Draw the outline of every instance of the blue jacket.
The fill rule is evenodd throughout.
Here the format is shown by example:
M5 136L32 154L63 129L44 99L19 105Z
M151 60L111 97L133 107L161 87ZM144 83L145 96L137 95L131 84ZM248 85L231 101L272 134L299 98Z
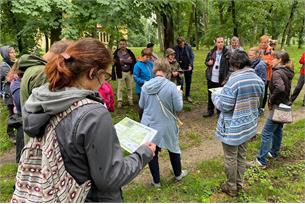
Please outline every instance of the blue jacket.
M263 60L259 58L253 61L251 66L255 71L255 72L262 80L266 85L266 79L267 67Z
M182 94L178 92L175 84L164 77L156 77L145 83L143 87L139 103L140 108L144 109L143 115L141 121L141 123L154 129L158 131L152 142L161 148L167 149L171 152L176 153L181 153L180 146L179 148L178 133L179 131L177 125L176 119L168 111L176 115L176 112L181 111L183 107L183 103ZM167 107L162 110L161 105L156 95L157 93L163 105Z
M212 100L217 109L221 111L217 124L216 132L215 134L217 139L226 144L236 146L242 144L257 134L258 120L258 109L264 94L264 88L265 86L262 80L256 75L254 70L250 68L244 68L244 69L233 72L229 78L229 79L223 88L220 93L212 94Z
M133 72L133 76L136 83L136 93L139 94L141 93L141 87L143 86L144 82L148 81L154 77L154 75L152 72L153 67L153 63L150 61L145 62L139 61L135 64Z
M185 43L185 47L183 48L180 48L178 45L174 48L176 56L176 59L179 63L179 65L182 58L182 54L184 48L185 52L186 50L186 54L191 66L192 66L193 69L194 67L194 53L193 55L192 47L189 45ZM185 67L181 67L182 69L186 69Z

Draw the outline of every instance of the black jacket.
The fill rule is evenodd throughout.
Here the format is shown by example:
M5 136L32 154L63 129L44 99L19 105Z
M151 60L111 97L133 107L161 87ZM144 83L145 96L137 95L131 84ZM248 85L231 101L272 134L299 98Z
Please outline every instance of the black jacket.
M229 61L230 55L227 48L224 47L222 51L222 55L220 63L219 72L219 83L222 84L227 77L229 73ZM212 59L215 63L216 57L216 47L214 47L207 55L205 63L207 67L206 72L206 79L211 81L213 65L209 65L207 64L210 59Z
M112 80L116 80L116 78L122 78L122 69L120 64L120 60L118 54L119 49L118 49L113 53L114 59L114 64L112 68ZM131 71L130 69L131 74L133 73L133 69L136 62L136 59L134 53L129 49L127 49L128 54L130 55L133 61L131 65Z

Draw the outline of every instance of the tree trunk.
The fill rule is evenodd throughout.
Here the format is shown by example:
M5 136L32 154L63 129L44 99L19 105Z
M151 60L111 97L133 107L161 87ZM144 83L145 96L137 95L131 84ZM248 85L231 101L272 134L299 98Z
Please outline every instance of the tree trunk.
M49 38L47 34L46 33L44 34L45 38L45 44L46 42L45 47L45 52L48 52L49 50Z
M304 14L301 27L298 34L298 48L301 48L304 42L305 26L305 14ZM305 1L304 3L304 10L305 8Z
M165 49L169 48L173 48L174 44L174 27L172 15L171 11L168 15L164 13L161 14L163 22L164 28L164 47Z
M196 9L194 4L192 4L192 12L190 14L188 29L188 35L187 33L189 43L192 44L192 40L193 34L192 29L193 31L192 27L194 20L195 9Z
M294 14L297 7L298 1L296 0L294 0L292 5L289 18L284 29L282 37L281 47L282 49L284 45L286 41L286 39L287 33L291 26L291 24L293 20Z
M269 22L271 20L270 17L273 10L273 6L274 6L272 1L268 12L268 13L265 18L265 22ZM260 36L267 34L266 33L266 26L267 28L266 24L263 23L263 26L262 31ZM264 3L267 3L265 0ZM275 26L277 26L276 24Z
M233 28L233 36L239 37L238 36L238 26L236 18L236 17L235 1L233 0L231 0L231 4L232 8L231 10L232 14Z
M176 20L177 23L175 24L177 28L177 36L182 36L183 34L183 27L182 16L180 15L175 15L177 19ZM179 3L177 6L177 10L179 11L181 10L181 6Z
M94 27L93 29L92 27L91 34L92 38L98 38L97 34L97 30L95 26Z
M223 3L221 0L218 0L218 10L219 14L220 24L223 25L224 23L224 13L223 15L224 10L223 5L222 7Z
M108 48L112 50L112 48L114 44L114 38L113 34L110 34L108 46Z
M54 42L55 42L60 40L61 30L61 26L57 27L59 28L51 28L50 35L51 46Z
M199 30L198 26L199 24L199 20L198 9L196 9L195 12L195 36L196 50L199 50Z
M61 18L62 20L62 14L59 10L56 14L56 18L55 21L58 22L58 26L54 28L52 27L50 31L50 39L51 45L55 42L60 40L60 37L62 29Z
M165 49L164 48L164 28L162 19L161 15L157 10L156 15L157 25L158 37L160 44L160 51L162 51L162 53Z

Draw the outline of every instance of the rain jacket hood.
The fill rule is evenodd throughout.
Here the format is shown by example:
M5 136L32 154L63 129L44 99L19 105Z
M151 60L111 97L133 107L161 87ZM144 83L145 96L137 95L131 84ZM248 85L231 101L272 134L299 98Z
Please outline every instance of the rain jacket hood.
M152 79L144 84L142 88L148 95L153 95L158 93L162 87L166 85L169 81L168 79L167 81L165 77L156 77Z

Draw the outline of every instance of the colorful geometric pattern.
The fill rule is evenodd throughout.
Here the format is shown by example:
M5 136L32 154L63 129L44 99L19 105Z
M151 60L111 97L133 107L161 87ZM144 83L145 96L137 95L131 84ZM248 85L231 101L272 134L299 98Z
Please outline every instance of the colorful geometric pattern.
M44 135L40 138L31 138L29 142L24 147L17 171L15 190L11 202L15 203L30 202L44 202L49 202L53 203L58 202L68 203L84 202L91 187L91 181L89 180L80 185L78 185L74 178L66 171L60 150L55 129L58 124L68 115L77 108L87 104L98 103L98 102L88 99L84 99L75 103L67 110L52 117L46 128Z

